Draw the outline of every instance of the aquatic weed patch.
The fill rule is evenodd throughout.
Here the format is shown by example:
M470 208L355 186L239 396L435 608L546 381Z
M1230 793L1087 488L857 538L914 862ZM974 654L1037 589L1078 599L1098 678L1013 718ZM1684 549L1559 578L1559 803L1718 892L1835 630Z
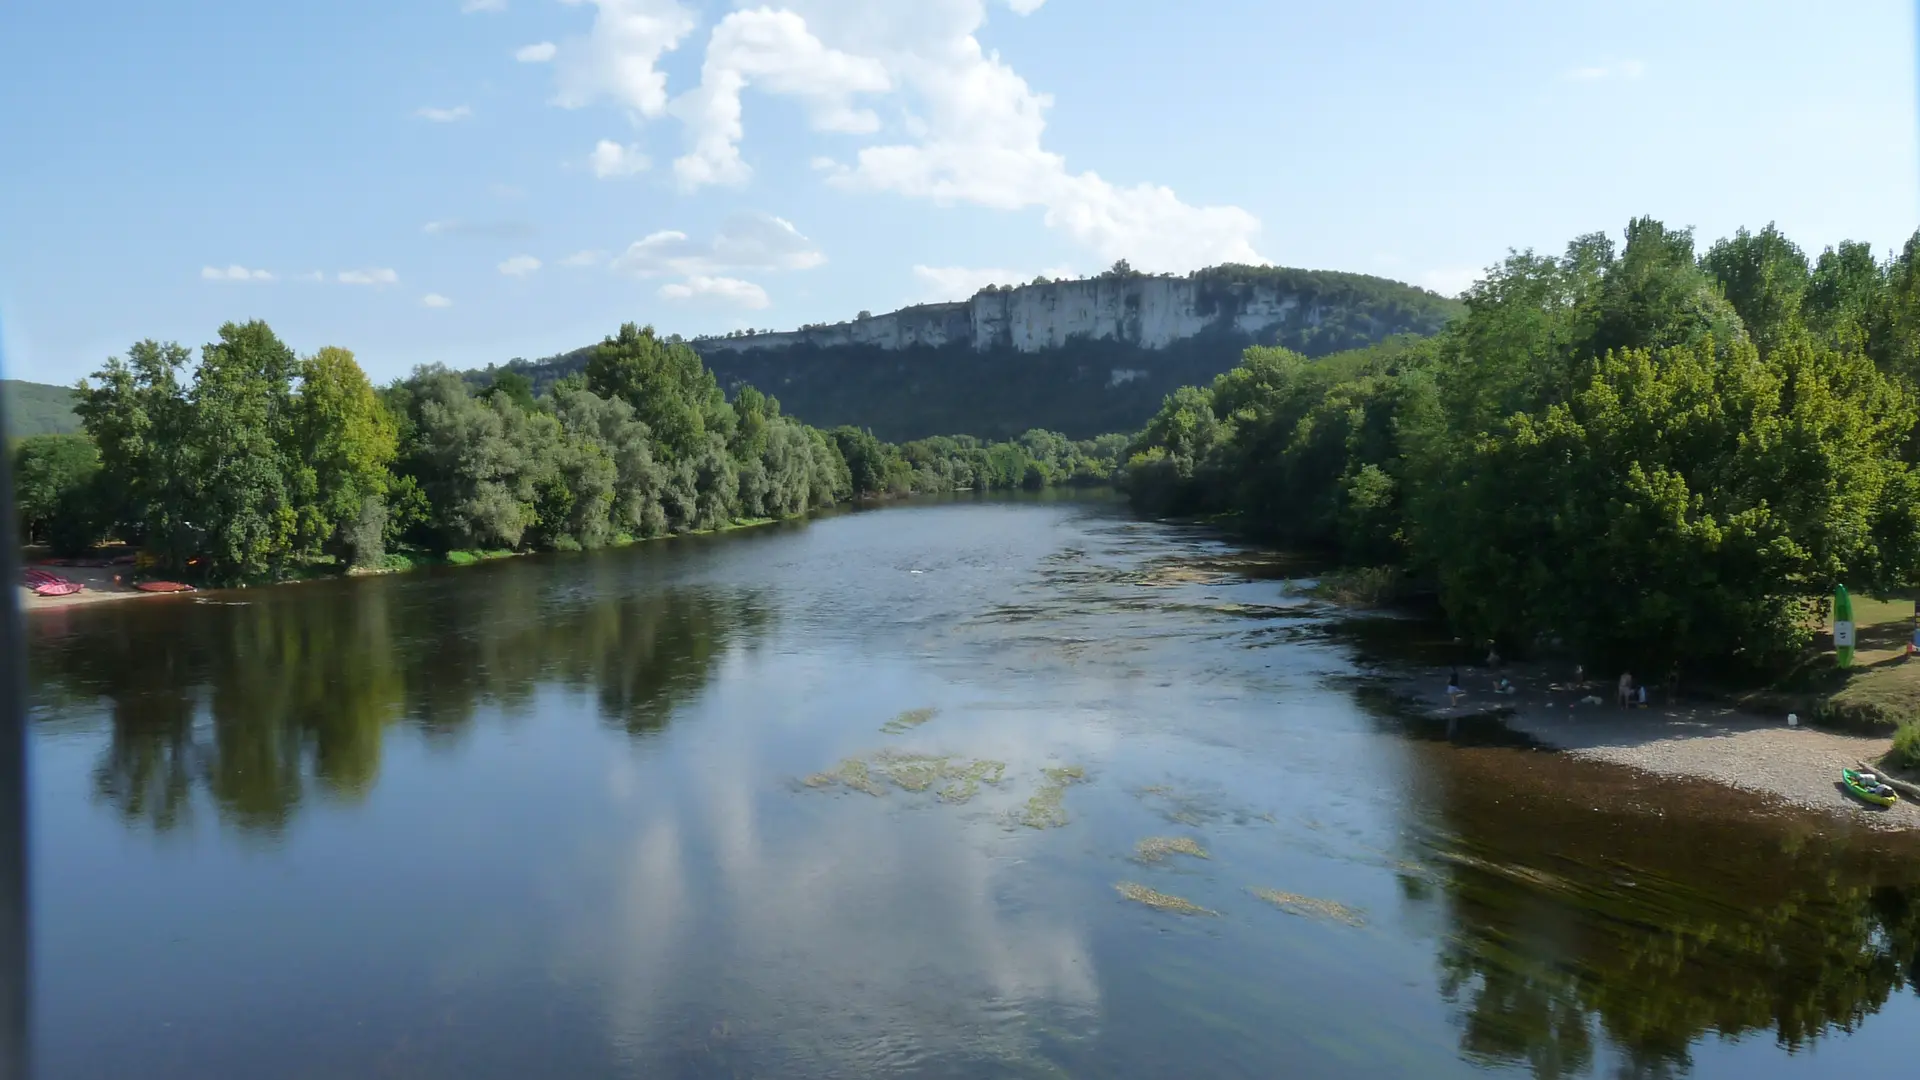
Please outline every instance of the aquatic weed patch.
M1038 791L1030 798L1018 816L1020 823L1030 828L1040 829L1062 827L1069 821L1063 806L1064 792L1072 784L1084 781L1086 772L1080 766L1068 766L1043 768L1044 782Z
M904 711L882 726L880 730L886 734L900 734L914 729L928 722L938 715L938 709L934 707L924 707Z
M940 800L952 803L963 803L971 799L978 791L980 784L998 785L1004 777L1005 763L981 758L947 770L945 776L950 782L938 792Z
M967 802L977 793L981 784L998 785L1004 777L1006 763L988 759L968 759L947 755L924 754L887 750L874 755L871 760L852 758L844 760L833 769L807 776L800 781L804 786L815 789L842 786L877 796L886 795L888 783L907 792L920 793L938 787L938 796L942 801L955 804Z
M884 796L887 789L875 782L866 763L859 759L845 759L832 770L813 774L803 779L802 783L807 787L816 788L843 786L875 796Z
M1340 922L1350 926L1359 927L1365 925L1365 916L1363 911L1333 901L1280 891L1268 888L1255 887L1249 890L1258 898L1290 914Z
M1148 837L1136 843L1134 860L1147 864L1159 863L1176 854L1186 855L1202 859L1211 859L1210 854L1194 839L1183 837Z
M1177 914L1214 916L1218 913L1179 897L1164 893L1136 883L1122 882L1115 885L1116 891L1124 898L1162 912Z

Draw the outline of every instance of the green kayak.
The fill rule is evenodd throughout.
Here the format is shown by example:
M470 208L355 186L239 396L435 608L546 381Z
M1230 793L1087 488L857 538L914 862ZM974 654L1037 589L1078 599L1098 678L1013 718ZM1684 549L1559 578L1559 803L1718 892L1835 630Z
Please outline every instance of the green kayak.
M1876 775L1853 769L1844 769L1842 776L1844 784L1851 793L1860 799L1879 806L1893 806L1899 798L1892 788L1881 782Z

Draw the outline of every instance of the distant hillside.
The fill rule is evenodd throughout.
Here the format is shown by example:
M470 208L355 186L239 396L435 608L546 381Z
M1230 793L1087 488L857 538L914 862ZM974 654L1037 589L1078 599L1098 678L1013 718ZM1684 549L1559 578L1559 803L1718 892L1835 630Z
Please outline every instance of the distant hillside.
M1119 267L1096 278L984 289L967 302L927 305L789 332L745 333L690 341L729 392L745 383L778 397L786 411L816 426L859 425L890 441L957 433L1004 439L1038 426L1080 438L1141 427L1167 394L1183 385L1202 384L1232 367L1249 344L1278 344L1317 357L1405 333L1433 334L1462 309L1459 302L1410 285L1365 275L1265 267L1221 266L1181 277L1141 275ZM539 361L515 361L505 366L527 373L539 387L585 366L591 347Z
M82 428L72 409L74 396L72 388L17 380L0 380L0 401L3 401L7 435L11 438L40 434L54 434L76 432Z

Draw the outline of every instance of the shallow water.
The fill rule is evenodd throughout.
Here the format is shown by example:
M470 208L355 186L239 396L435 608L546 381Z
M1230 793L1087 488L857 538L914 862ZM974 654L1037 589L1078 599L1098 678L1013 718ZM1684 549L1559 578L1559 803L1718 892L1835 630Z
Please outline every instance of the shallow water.
M31 619L38 1069L46 1077L1443 1076L1498 1070L1552 1076L1818 1076L1905 1060L1920 1041L1920 845L1531 750L1406 725L1364 690L1350 637L1287 582L1287 563L1251 557L1191 529L1132 521L1110 500L920 504L735 534L417 574L80 608ZM886 781L887 751L1005 764L1004 779L951 798ZM867 791L808 779L851 759L879 764ZM1206 856L1135 857L1152 837L1193 840Z

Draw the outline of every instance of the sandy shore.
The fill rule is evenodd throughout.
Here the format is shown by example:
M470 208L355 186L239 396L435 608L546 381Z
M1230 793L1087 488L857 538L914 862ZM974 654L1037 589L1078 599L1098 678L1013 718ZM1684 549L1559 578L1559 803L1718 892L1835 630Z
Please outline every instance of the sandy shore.
M1649 709L1623 710L1614 705L1612 681L1579 691L1523 666L1508 666L1503 672L1517 688L1511 696L1492 692L1493 677L1483 668L1460 670L1467 692L1457 708L1450 708L1444 691L1450 669L1436 667L1395 679L1399 689L1436 717L1463 716L1504 708L1513 710L1504 719L1509 728L1576 757L1631 767L1661 776L1714 782L1765 795L1796 806L1843 816L1878 829L1920 829L1920 807L1907 798L1887 809L1868 806L1848 795L1839 783L1840 769L1876 759L1890 748L1891 739L1856 736L1802 726L1789 728L1785 717L1760 717L1710 703L1653 704ZM1650 701L1664 698L1649 687ZM1602 699L1598 705L1584 701L1589 695Z
M113 601L148 598L168 594L144 593L114 579L129 576L132 568L127 566L107 567L45 566L41 568L85 585L84 591L68 596L41 596L22 586L17 586L21 611L29 613Z

